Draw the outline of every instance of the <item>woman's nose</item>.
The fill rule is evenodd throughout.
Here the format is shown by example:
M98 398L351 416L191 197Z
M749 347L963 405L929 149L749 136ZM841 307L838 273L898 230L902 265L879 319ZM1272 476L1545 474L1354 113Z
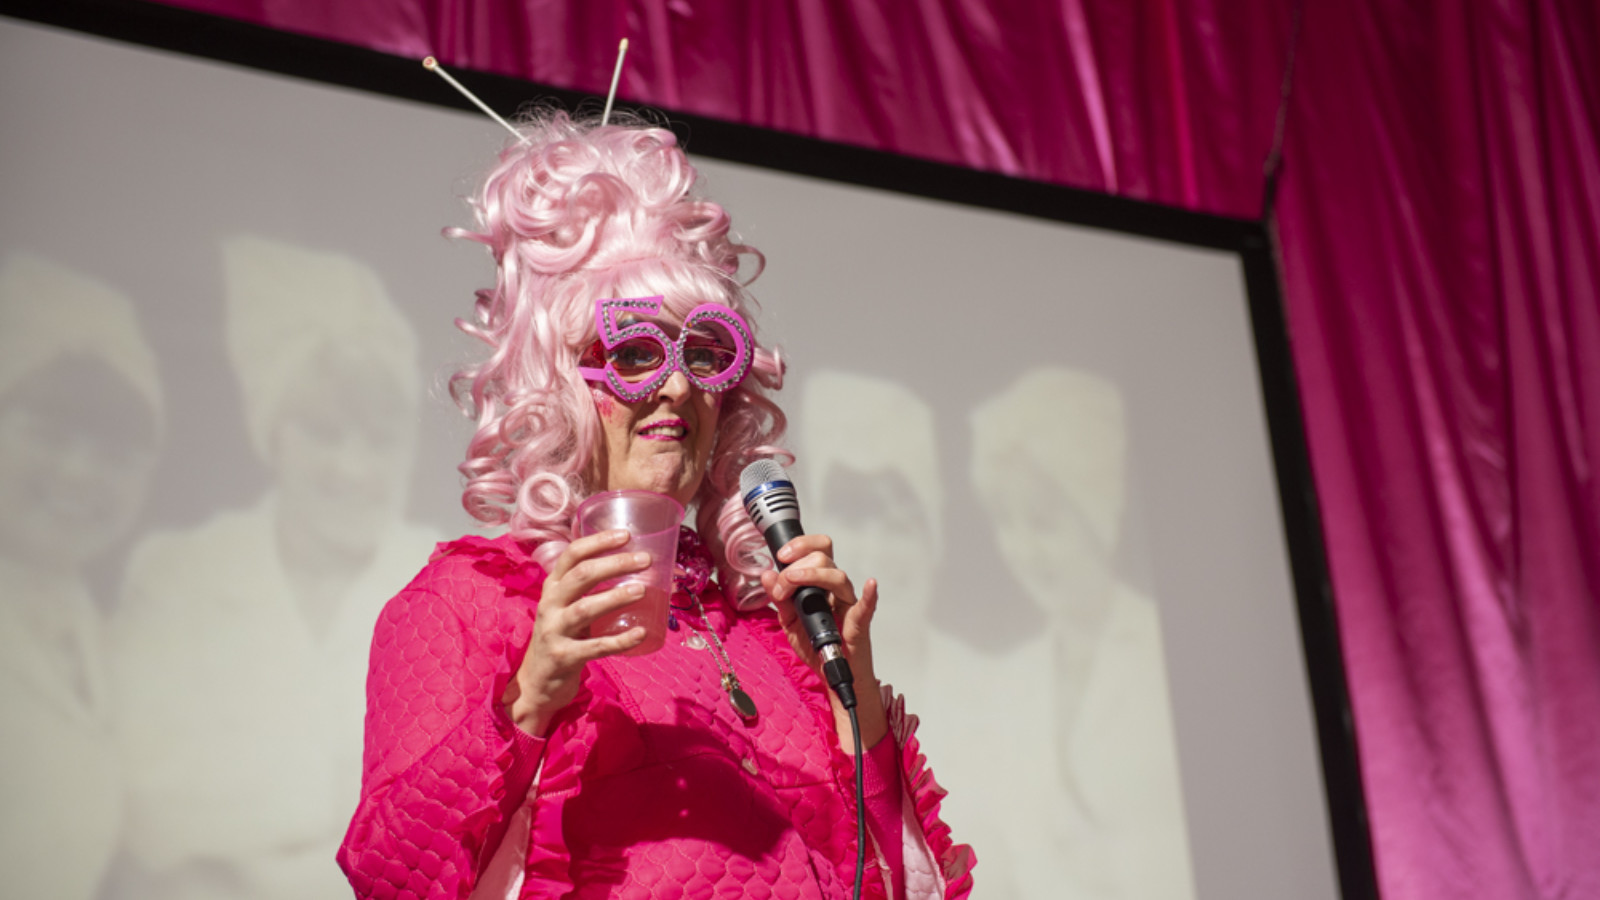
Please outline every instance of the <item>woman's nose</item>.
M670 405L675 406L687 399L693 388L683 372L675 370L656 392L658 398Z

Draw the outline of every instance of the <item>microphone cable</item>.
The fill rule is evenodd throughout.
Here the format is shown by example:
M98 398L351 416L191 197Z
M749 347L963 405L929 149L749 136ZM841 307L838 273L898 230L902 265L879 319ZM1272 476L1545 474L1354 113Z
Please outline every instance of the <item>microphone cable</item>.
M820 588L807 586L799 589L792 598L796 613L821 660L824 679L849 714L854 748L857 833L857 854L853 899L860 899L864 875L866 828L864 785L864 756L852 674L843 652L843 640L831 612L828 594ZM779 570L788 567L777 560L778 549L804 533L800 520L797 494L783 467L772 459L759 459L747 465L740 474L740 495L753 523L762 534Z
M859 722L856 707L852 705L847 708L849 715L854 743L857 834L858 845L853 896L854 900L860 900L864 873L864 853L866 842L866 823L864 797L864 756Z

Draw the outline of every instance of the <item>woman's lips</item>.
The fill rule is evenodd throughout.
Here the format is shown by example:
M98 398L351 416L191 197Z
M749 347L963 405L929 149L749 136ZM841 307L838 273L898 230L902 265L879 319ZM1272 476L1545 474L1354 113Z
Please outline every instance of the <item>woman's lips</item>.
M688 433L687 425L682 419L675 418L655 421L648 424L639 430L638 434L641 438L649 440L682 441Z

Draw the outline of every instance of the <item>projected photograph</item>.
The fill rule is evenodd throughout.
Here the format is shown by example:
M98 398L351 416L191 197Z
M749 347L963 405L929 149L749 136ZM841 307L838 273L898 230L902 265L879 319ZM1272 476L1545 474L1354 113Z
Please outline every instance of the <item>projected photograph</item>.
M1048 365L1027 372L965 415L970 434L967 486L985 513L978 523L946 523L932 407L910 388L868 376L821 371L804 382L800 443L812 493L806 514L831 534L851 562L886 585L873 652L877 669L919 709L937 710L974 739L946 742L935 774L960 788L952 802L963 809L964 838L983 850L985 897L1193 897L1193 888L1158 606L1117 572L1127 488L1126 417L1117 385L1091 374ZM984 620L981 595L946 621L934 621L935 587L966 560L960 551L948 557L942 537L948 529L964 545L989 540L1000 553L1002 568L988 573L997 590L1011 590L1028 605L1026 634Z
M302 900L351 896L334 857L359 796L367 654L378 613L444 541L480 531L460 506L459 462L471 428L445 394L445 379L478 350L454 325L494 275L482 247L440 235L471 220L463 199L507 136L483 118L0 19L0 473L0 871L17 897ZM832 535L841 567L882 587L874 638L877 675L905 698L956 841L973 845L978 900L1173 900L1337 896L1312 725L1241 269L1236 255L698 157L703 189L732 212L735 232L768 259L755 284L763 338L782 347L792 469L807 529Z

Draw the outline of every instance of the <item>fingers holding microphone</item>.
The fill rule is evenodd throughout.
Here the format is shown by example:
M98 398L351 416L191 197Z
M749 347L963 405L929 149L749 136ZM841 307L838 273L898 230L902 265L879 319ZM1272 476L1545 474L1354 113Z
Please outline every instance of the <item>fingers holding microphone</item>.
M780 564L792 559L783 570L762 572L762 585L774 599L779 619L795 652L827 681L829 676L821 653L814 648L811 636L793 599L802 588L816 588L826 592L832 618L837 622L845 657L849 664L850 693L857 702L863 747L873 747L887 732L887 720L881 701L873 660L870 627L878 602L878 582L868 578L858 596L849 575L834 563L831 540L824 534L802 536L784 545L776 555ZM842 750L852 751L849 716L842 707L843 699L836 694L832 699Z
M831 537L824 534L806 534L792 540L779 549L776 559L785 569L763 573L763 586L776 601L781 623L787 628L798 622L798 613L790 601L797 590L808 585L828 592L831 610L845 644L847 653L858 680L871 676L870 623L877 606L878 588L876 579L868 579L858 597L851 578L835 562ZM802 630L797 648L809 662L814 661L815 653Z

